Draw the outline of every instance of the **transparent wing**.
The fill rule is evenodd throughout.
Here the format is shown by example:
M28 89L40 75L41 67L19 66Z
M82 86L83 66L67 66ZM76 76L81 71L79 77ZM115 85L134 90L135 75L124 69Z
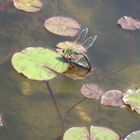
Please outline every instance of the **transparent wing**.
M93 46L93 45L97 38L97 35L96 35L93 37L91 36L84 41L81 45L86 47L86 50ZM76 62L80 61L83 57L82 55L81 57L80 57L74 61Z
M97 38L97 35L93 36L95 37L91 36L85 40L82 44L82 46L86 47L86 50L93 46L93 45L95 42Z
M88 33L88 28L86 28L82 29L82 30L79 34L75 40L75 42L81 43L85 40Z

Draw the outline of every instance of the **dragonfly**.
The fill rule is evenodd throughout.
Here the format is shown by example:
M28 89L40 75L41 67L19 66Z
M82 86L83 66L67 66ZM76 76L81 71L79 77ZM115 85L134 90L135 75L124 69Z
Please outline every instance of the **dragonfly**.
M87 38L88 30L88 28L83 28L77 37L74 41L66 41L58 43L56 46L57 47L56 50L58 53L68 58L70 58L74 60L75 61L81 60L80 59L84 56L79 53L86 53L89 48L92 47L95 42L97 38L97 35L93 36L91 36Z
M56 46L60 48L57 52L62 55L66 62L69 63L69 69L65 72L67 76L69 76L75 79L78 77L80 79L84 78L86 76L91 72L93 71L91 64L87 55L86 54L87 49L88 49L93 46L94 43L97 38L97 35L96 35L93 37L91 36L86 39L88 32L88 28L84 28L80 33L77 38L76 38L74 42L63 42ZM84 64L80 61L83 57L84 58L86 63Z

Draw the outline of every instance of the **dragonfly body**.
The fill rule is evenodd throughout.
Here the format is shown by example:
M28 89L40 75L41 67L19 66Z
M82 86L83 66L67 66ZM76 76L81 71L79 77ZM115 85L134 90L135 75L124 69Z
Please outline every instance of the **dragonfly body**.
M77 55L82 54L77 50L69 48L65 48L64 50L63 48L63 56L67 58L71 58L69 59L73 58L74 55Z

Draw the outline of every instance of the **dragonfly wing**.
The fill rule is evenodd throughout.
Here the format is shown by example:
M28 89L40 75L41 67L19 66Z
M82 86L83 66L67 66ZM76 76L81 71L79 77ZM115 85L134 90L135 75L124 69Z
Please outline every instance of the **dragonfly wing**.
M97 38L97 35L93 36L95 37L91 36L85 40L82 44L82 46L85 46L86 48L86 50L93 46L93 45L95 42Z
M82 29L82 30L79 34L75 40L75 42L81 43L85 40L88 33L88 28L86 28Z

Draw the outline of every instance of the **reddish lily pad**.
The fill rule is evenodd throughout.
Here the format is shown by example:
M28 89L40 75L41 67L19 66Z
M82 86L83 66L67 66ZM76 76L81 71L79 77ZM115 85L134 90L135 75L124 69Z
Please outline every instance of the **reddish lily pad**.
M40 0L13 0L14 5L17 9L22 10L28 12L36 12L40 10L43 6L43 5Z
M116 133L110 129L108 128L96 126L91 126L89 131L86 127L73 127L67 130L64 135L63 140L120 140L120 136Z
M45 28L49 31L55 34L63 36L70 36L72 37L78 34L81 28L81 25L77 21L73 19L68 17L59 16L57 17L52 17L46 20L44 24Z
M124 140L140 140L140 130L136 131L135 131L126 136Z
M84 84L81 89L81 91L82 95L83 95L88 98L90 98L93 99L91 98L100 99L104 92L100 86L96 84Z
M133 30L140 29L140 21L131 17L125 16L124 16L120 18L117 23L124 29L127 30Z
M123 94L121 91L117 90L111 90L106 92L105 92L101 98L101 104L113 106L123 106L124 105L122 100Z

